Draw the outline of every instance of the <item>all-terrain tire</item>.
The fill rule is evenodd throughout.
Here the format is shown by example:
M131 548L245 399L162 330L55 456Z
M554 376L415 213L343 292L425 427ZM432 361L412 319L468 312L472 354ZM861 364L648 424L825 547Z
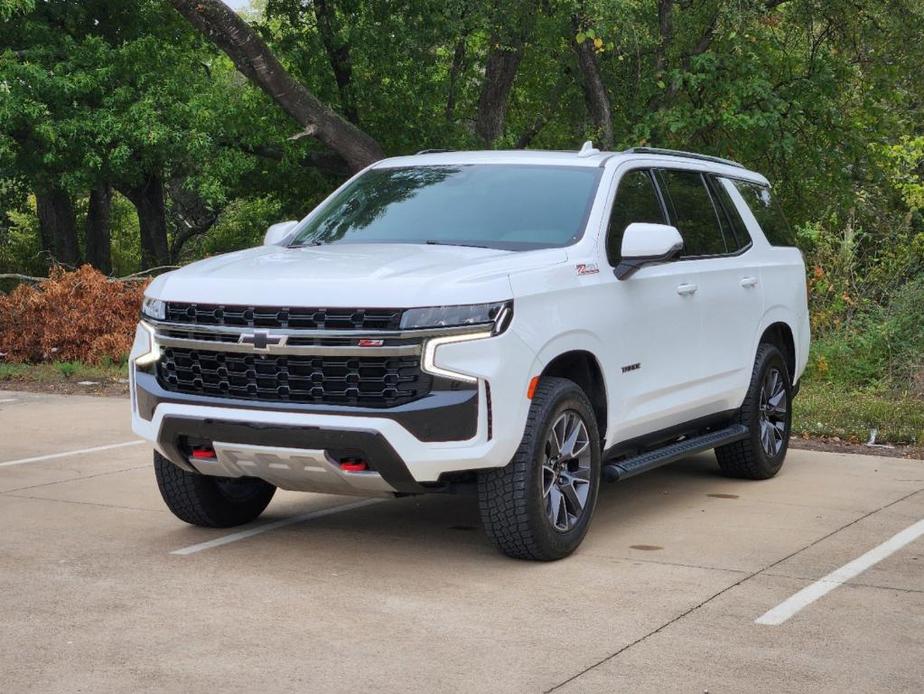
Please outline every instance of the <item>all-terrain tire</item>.
M562 378L548 377L541 380L533 396L523 438L510 463L502 468L480 471L478 478L478 493L480 513L485 532L501 552L515 558L545 561L561 559L574 551L585 537L593 514L601 477L600 435L593 408L584 391L573 382ZM565 414L569 415L578 414L586 427L590 455L589 466L585 471L589 484L583 509L574 526L566 530L556 529L548 515L544 478L547 471L546 444L553 425Z
M792 400L792 390L791 379L784 357L776 346L763 342L758 349L747 394L739 414L739 422L748 427L749 433L747 438L715 449L715 454L722 473L730 477L759 480L768 479L776 475L783 464L788 447L791 426ZM761 416L762 408L762 394L767 376L773 369L780 375L782 389L785 394L785 414L779 416L779 423L783 426L779 450L772 454L767 451L762 440Z
M257 518L267 506L275 493L276 487L258 478L223 478L204 475L183 470L155 451L154 456L154 468L159 489L163 499L170 510L177 518L194 525L206 527L230 527L245 524Z

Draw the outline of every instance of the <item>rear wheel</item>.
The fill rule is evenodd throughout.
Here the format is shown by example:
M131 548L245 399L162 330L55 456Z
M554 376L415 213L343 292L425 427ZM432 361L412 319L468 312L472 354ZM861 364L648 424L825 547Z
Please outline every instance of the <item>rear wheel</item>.
M155 451L154 456L155 473L160 492L167 506L176 517L190 524L206 527L231 527L247 523L257 518L267 506L275 493L276 487L260 479L254 478L231 478L208 476L183 470Z
M548 561L563 558L575 550L586 533L595 507L600 479L601 458L598 427L592 407L583 391L570 380L549 377L541 381L533 397L523 439L512 461L504 468L481 471L478 482L479 505L485 531L502 552L516 558Z
M748 391L739 416L739 421L750 429L748 437L740 441L716 448L715 454L721 470L727 476L752 479L767 479L774 476L782 466L788 447L791 425L792 385L784 357L776 346L764 343L759 346Z

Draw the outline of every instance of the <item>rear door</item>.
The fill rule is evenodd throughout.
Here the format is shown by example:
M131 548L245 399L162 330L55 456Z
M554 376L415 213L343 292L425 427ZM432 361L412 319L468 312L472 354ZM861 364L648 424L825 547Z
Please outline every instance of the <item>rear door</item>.
M748 383L753 363L753 341L764 309L759 269L753 260L751 240L743 223L721 182L708 173L684 170L662 169L659 175L666 191L672 216L685 241L682 261L695 285L702 325L700 351L702 358L699 375L702 379L696 391L696 402L691 403L698 412L708 414L738 408Z

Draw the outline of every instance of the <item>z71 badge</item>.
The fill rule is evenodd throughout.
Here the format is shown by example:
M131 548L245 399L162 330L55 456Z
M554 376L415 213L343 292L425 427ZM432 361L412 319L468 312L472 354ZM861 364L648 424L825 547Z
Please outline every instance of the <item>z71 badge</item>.
M577 264L576 267L577 274L580 276L598 274L600 270L596 264Z

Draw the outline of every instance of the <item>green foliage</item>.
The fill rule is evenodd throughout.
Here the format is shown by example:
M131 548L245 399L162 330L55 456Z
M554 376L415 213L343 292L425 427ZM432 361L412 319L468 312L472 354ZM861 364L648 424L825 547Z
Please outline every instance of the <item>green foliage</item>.
M0 272L9 272L37 276L41 276L45 268L45 261L39 241L38 222L34 209L34 199L30 199L26 210L13 209L6 212L6 223L0 226Z
M907 393L924 398L924 297L924 278L918 278L898 289L891 301L883 306L873 306L857 314L840 329L816 338L807 376L812 380L825 382L844 388L855 387Z
M911 137L903 136L898 143L885 146L883 152L887 159L887 169L892 178L906 205L913 210L919 210L924 209L924 180L921 175L921 168L924 161L924 136Z
M139 234L138 218L132 205L127 199L117 193L113 198L111 213L111 245L112 275L116 277L123 277L141 270L141 256L138 242Z
M80 366L78 362L57 362L53 365L64 378L69 378L79 371Z
M261 244L262 240L270 221L280 221L282 217L282 204L277 198L268 195L254 198L238 198L225 207L219 219L207 237L203 238L201 243L195 250L196 254L208 256Z
M0 20L6 20L13 16L14 14L31 10L34 8L35 4L34 0L0 0Z
M822 381L806 380L793 404L793 431L795 435L837 437L843 440L861 443L868 441L871 430L876 429L878 443L911 444L919 446L924 442L924 400L908 395L898 395L867 389L845 388Z
M0 363L0 383L15 389L16 384L38 384L47 385L59 383L63 380L74 382L83 381L93 381L99 383L112 383L126 380L127 372L125 363L116 363L109 360L99 364L87 364L77 361L70 362L56 362L37 364Z

